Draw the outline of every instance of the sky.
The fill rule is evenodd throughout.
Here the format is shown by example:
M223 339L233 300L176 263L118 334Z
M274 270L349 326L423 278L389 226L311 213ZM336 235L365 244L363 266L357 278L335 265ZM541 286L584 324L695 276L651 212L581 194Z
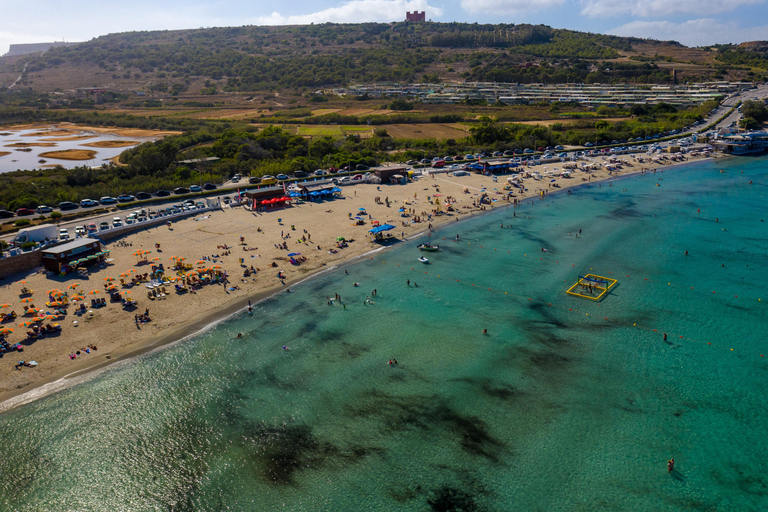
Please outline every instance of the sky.
M86 41L104 34L131 31L196 28L223 26L303 24L330 22L341 23L402 21L406 11L426 11L427 19L438 22L499 23L530 23L589 32L678 41L690 47L768 39L768 0L294 0L287 4L262 0L241 1L227 0L133 0L129 2L69 0L0 0L0 55L6 53L10 44L58 41Z

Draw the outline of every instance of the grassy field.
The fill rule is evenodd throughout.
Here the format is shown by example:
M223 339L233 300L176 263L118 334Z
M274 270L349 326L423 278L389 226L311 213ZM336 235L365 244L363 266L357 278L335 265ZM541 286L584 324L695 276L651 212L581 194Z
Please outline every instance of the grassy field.
M296 127L298 135L302 136L323 137L321 136L341 137L343 134L341 126L335 125L301 125Z
M396 138L420 139L431 138L443 140L450 139L460 139L469 136L469 127L464 125L452 123L442 124L431 123L433 124L402 124L384 125L377 127L385 129L390 136Z

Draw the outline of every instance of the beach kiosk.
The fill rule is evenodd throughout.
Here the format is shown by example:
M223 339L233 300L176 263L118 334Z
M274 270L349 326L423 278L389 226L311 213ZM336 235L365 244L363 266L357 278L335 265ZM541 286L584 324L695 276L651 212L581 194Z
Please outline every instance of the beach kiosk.
M283 206L292 199L286 195L286 191L282 185L262 187L246 191L243 195L251 205L253 211L260 210L264 210L279 206Z
M306 200L317 201L324 199L333 198L335 194L341 192L340 188L336 187L332 180L319 180L315 181L308 181L297 183L298 191L299 195Z
M375 175L380 178L382 184L406 184L406 176L408 176L408 171L406 167L387 167L385 168L380 168L374 171Z
M42 259L44 267L50 271L59 272L75 266L82 261L87 262L101 258L107 253L102 247L100 241L92 238L82 238L76 240L46 249L42 251Z

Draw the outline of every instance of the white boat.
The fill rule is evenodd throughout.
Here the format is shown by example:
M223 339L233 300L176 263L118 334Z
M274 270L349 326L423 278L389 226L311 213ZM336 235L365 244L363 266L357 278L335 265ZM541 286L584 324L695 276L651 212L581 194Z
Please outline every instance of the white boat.
M422 250L423 251L427 251L434 252L439 250L439 246L435 245L433 245L428 242L426 242L419 245L418 244L418 249Z
M423 257L419 257L418 260L419 261L422 263L427 264L429 263L429 260L425 257L421 256Z

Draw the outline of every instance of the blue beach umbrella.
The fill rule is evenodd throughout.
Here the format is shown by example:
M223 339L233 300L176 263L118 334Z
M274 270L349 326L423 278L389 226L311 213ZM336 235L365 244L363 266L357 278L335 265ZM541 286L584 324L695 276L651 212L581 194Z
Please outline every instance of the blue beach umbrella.
M361 207L360 209L359 207L359 211L365 211L366 209Z
M557 180L555 179L551 179L550 182L554 182Z
M302 253L294 252L293 253L289 253L288 255L289 257L294 256L300 255Z

